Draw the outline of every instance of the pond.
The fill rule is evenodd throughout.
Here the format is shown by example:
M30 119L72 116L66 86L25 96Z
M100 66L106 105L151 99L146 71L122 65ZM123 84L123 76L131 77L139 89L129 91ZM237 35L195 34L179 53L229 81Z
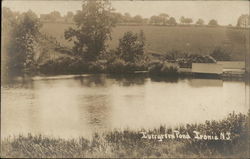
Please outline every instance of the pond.
M88 138L95 132L126 129L135 130L157 128L161 125L172 127L188 123L200 123L206 120L216 120L223 119L229 113L234 111L246 114L248 110L247 96L246 92L249 92L249 86L245 82L229 81L224 81L217 79L184 79L162 78L150 78L139 75L133 76L87 75L81 77L67 76L59 76L47 78L34 78L34 80L21 80L8 84L1 88L1 133L2 137L31 133L66 138L78 137L80 136Z

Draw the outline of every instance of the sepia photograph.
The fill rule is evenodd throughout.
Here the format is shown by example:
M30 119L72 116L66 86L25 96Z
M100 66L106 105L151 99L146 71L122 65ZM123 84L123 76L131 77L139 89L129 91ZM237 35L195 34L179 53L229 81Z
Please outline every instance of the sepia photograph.
M130 0L2 0L1 23L1 114L0 118L1 130L1 158L250 158L250 101L250 85L250 1L246 0Z

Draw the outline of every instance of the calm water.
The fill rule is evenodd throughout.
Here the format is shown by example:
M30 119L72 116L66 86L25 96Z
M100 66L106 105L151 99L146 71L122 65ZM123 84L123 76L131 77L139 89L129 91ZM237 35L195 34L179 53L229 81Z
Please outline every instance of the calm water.
M68 76L46 79L37 79L33 81L22 81L11 84L2 88L1 115L1 132L2 137L13 135L32 133L37 134L42 134L51 136L68 138L82 136L87 137L91 136L93 132L127 128L135 130L143 128L150 128L159 127L160 125L173 126L180 124L200 122L213 119L222 119L231 111L246 113L248 109L246 97L247 88L249 92L249 86L246 86L244 82L234 82L209 79L154 79L142 77L109 77L106 75L91 75L86 77L76 78L72 78Z

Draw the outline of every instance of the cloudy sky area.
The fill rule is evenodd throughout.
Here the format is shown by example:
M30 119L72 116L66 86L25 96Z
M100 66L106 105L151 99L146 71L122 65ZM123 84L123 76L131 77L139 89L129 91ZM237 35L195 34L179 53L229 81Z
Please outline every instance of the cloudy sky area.
M157 15L161 13L166 13L171 16L175 17L179 21L180 16L191 17L195 21L199 18L204 19L206 23L211 19L216 19L222 25L227 25L229 24L236 25L238 17L242 14L249 14L250 2L246 0L230 1L119 1L115 0L117 1L112 1L112 5L116 10L117 12L124 13L128 12L133 16L138 14L144 17L148 18L153 15ZM18 11L22 12L30 9L39 15L51 12L56 10L60 12L64 16L69 10L74 12L81 9L81 1L39 1L31 0L27 1L13 0L2 0L2 5L11 9L14 11Z

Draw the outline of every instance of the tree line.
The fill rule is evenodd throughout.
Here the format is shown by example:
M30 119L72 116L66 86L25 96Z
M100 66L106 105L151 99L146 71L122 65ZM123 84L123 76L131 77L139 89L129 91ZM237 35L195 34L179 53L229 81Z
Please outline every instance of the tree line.
M112 15L116 21L117 24L130 25L160 25L167 26L184 25L211 26L218 26L220 25L218 21L215 19L210 19L206 25L205 21L201 18L200 18L195 21L192 18L183 16L182 15L179 19L179 23L177 19L165 13L161 13L158 15L154 15L149 18L144 18L140 15L131 16L128 12L123 14L118 12L112 12ZM74 16L75 14L71 11L67 12L66 16L62 16L59 11L53 11L53 12L46 14L42 14L41 13L40 18L42 22L61 22L74 23ZM247 14L243 14L238 18L237 22L236 27L240 27L245 28L249 27L250 23L249 22L249 15ZM227 25L232 27L232 24Z
M47 48L41 42L45 38L40 31L42 24L40 20L34 12L30 11L22 13L13 12L7 8L3 8L3 29L4 37L3 41L4 69L8 75L14 75L33 74L39 72L46 74L91 73L105 72L110 73L125 73L145 70L168 73L176 73L177 69L173 65L157 64L150 65L151 62L149 57L145 53L145 44L146 38L143 32L135 33L131 31L125 32L123 36L119 39L119 43L116 49L110 50L107 41L111 39L111 34L112 30L118 23L117 18L114 17L113 11L110 3L106 1L89 1L84 1L82 5L82 10L77 11L73 18L76 25L65 30L65 39L74 43L72 50L70 52L70 56L64 57L57 59L50 59L40 65L35 58L38 52L44 52ZM221 50L216 50L210 55L221 60L230 60L230 57ZM196 58L203 62L210 61L196 55L181 57L189 57L185 59ZM166 56L165 61L178 60L175 58L176 54L172 56ZM166 17L166 15L161 15L162 17Z

